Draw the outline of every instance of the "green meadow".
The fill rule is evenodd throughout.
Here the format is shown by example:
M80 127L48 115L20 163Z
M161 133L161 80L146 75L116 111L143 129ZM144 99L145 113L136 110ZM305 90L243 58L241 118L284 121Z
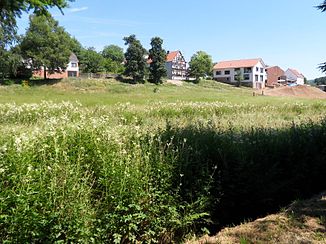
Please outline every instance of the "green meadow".
M212 81L202 81L198 84L186 83L182 86L143 84L132 85L110 80L85 80L74 79L44 84L0 86L0 240L4 243L100 243L159 243L181 242L192 234L213 233L221 227L278 210L294 200L312 195L326 189L326 156L326 100L265 97L255 94L248 88L237 88Z

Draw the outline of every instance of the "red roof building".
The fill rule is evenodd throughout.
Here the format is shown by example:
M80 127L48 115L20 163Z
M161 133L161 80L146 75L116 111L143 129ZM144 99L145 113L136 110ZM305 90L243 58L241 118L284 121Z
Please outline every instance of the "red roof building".
M213 68L213 76L215 80L232 84L236 84L240 81L238 81L239 74L241 74L243 78L241 84L247 85L252 87L256 89L262 89L265 87L265 83L267 79L266 70L266 65L260 57L255 59L247 59L224 61L218 62Z

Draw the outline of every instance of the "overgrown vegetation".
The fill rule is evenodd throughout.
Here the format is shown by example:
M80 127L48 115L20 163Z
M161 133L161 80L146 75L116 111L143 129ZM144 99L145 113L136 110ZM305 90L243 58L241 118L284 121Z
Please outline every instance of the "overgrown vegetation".
M212 230L223 225L274 210L292 200L325 189L326 157L325 145L326 135L326 123L323 114L326 104L320 101L301 103L292 102L268 104L264 103L198 102L153 102L147 98L146 86L141 86L146 102L141 104L121 103L114 106L84 106L78 103L66 102L46 102L17 105L12 103L0 104L0 236L2 242L117 242L167 242L177 241L194 232ZM208 82L200 86L208 95L213 84ZM171 87L162 86L160 95ZM130 85L118 85L125 89L134 88ZM242 91L232 88L243 99ZM180 93L193 87L188 84ZM65 96L71 97L74 91L68 91ZM120 90L119 97L128 91ZM16 95L19 90L12 88ZM47 90L37 90L43 93ZM35 88L28 88L27 92Z

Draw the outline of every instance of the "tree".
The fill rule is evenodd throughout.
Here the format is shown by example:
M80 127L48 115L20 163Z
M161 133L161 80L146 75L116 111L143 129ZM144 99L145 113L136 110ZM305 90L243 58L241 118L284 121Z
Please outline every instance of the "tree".
M199 51L191 57L191 62L190 60L189 65L190 75L193 76L198 80L202 77L207 76L205 75L210 75L212 71L213 64L211 56L206 53L207 52L201 51Z
M325 1L316 7L323 12L325 12L326 10L326 0L323 0Z
M323 12L325 12L326 10L326 0L324 0L322 4L321 2L321 4L316 7ZM325 63L321 63L318 68L324 73L326 73L326 61Z
M81 57L83 51L85 50L79 41L74 37L73 38L72 36L71 41L69 45L71 46L71 52L75 54L78 58Z
M27 31L26 35L23 39L21 45L21 49L22 55L25 60L29 60L32 67L32 69L40 69L44 68L44 77L46 80L46 70L50 73L57 71L61 71L65 70L67 65L69 62L69 57L71 54L72 45L71 47L71 38L69 34L65 32L64 28L59 26L58 22L54 20L51 16L36 16L34 15L30 17L30 25Z
M163 41L162 39L158 37L154 37L151 41L151 48L149 51L149 58L151 61L149 70L150 72L150 81L151 81L156 84L161 83L162 83L162 78L167 75L166 74L167 72L165 67L166 57L166 51L163 49L162 44L163 46Z
M102 55L105 59L104 63L104 67L107 72L115 73L115 74L124 72L124 67L123 63L125 58L124 55L123 49L118 46L114 45L110 45L103 48Z
M114 45L108 45L110 46L105 46L102 52L102 56L107 59L109 59L115 62L119 63L123 63L124 61L124 53L122 48L118 46Z
M125 75L130 76L132 77L134 82L138 82L143 81L146 73L146 61L145 57L147 53L146 49L144 49L139 40L137 40L135 35L132 35L128 37L124 37L125 45L128 45L127 52L126 50L125 56L126 62L125 71Z
M9 44L15 39L16 33L16 18L20 18L23 12L27 12L32 10L35 14L40 15L48 15L48 9L52 7L58 7L62 12L62 9L68 6L68 2L71 2L75 0L0 0L0 39L1 41L0 46L4 44Z
M326 85L326 77L319 77L321 78L316 78L314 81L315 84L318 85Z
M17 27L16 19L20 17L24 11L25 12L32 11L36 14L41 15L48 14L48 9L52 7L58 7L62 11L63 8L68 6L68 1L75 1L73 0L0 0L0 64L0 73L5 74L6 70L4 62L6 57L8 53L9 46L13 44L17 39L16 31Z
M104 69L104 59L101 54L96 51L95 48L91 47L90 48L84 49L81 54L80 58L80 62L81 70L86 73L95 73L102 72Z
M240 69L236 71L235 79L237 82L237 86L240 87L241 87L241 83L244 79L243 75L241 70Z

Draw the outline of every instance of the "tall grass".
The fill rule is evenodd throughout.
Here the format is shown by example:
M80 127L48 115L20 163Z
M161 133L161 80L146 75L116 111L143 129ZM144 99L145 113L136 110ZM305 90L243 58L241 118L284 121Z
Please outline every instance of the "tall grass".
M40 104L19 105L11 104L0 105L0 241L7 243L38 242L83 242L88 243L169 242L181 240L187 234L204 228L236 221L241 217L248 217L272 210L295 198L315 192L326 187L323 178L326 172L326 121L321 117L326 105L285 104L276 106L220 103L156 103L151 105L137 106L129 104L120 104L115 107L86 108L77 103L54 103L44 102Z

